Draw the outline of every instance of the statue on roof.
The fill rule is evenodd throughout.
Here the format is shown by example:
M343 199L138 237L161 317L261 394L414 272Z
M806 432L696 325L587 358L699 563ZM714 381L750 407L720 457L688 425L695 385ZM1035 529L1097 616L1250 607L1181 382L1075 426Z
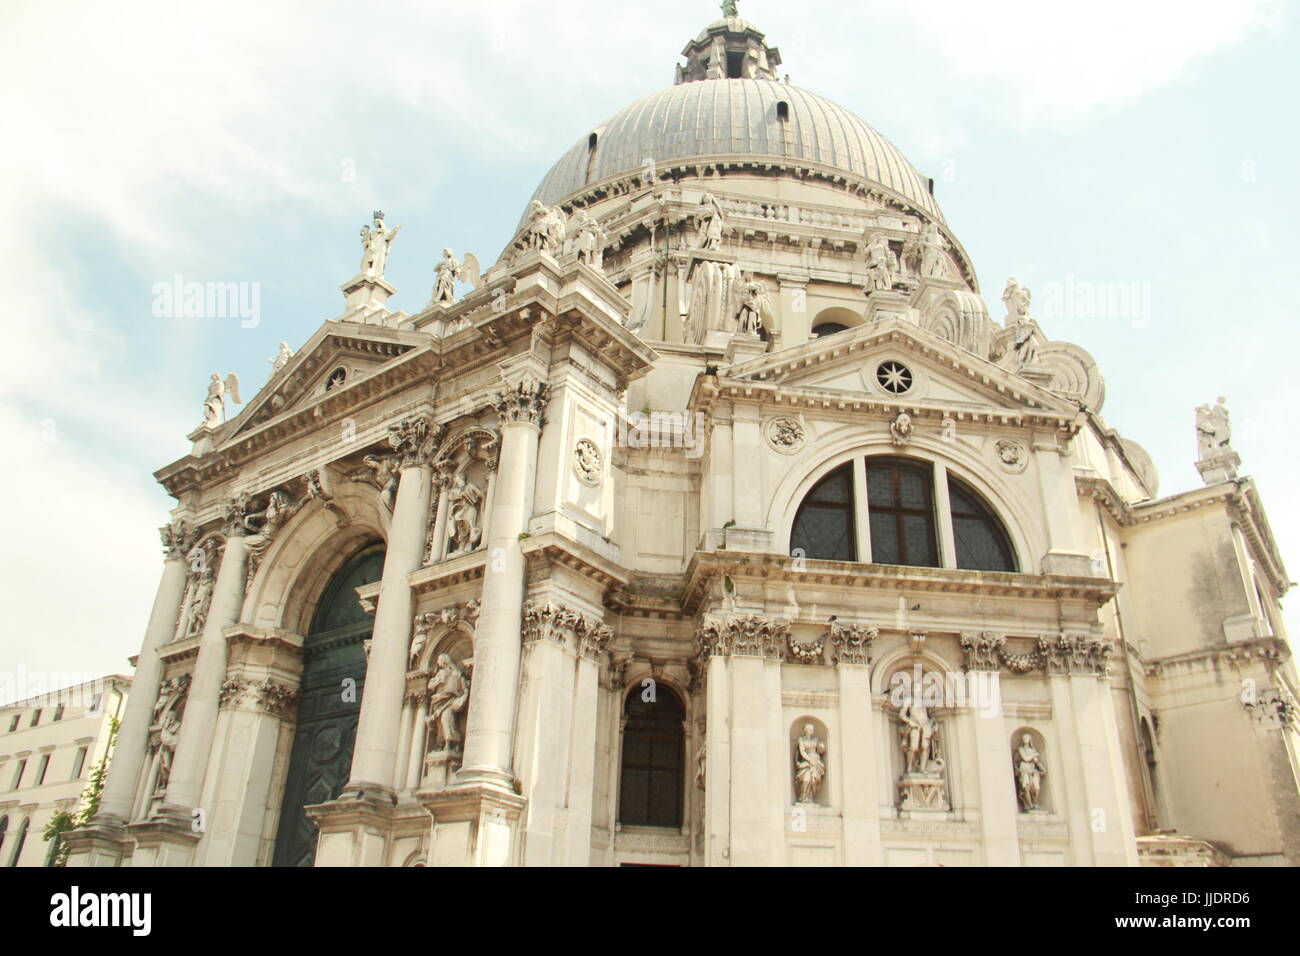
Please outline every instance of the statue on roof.
M899 270L898 260L890 248L888 241L881 232L873 232L867 236L865 249L866 257L867 283L869 291L887 291L892 288L895 276Z
M223 382L218 373L212 373L204 405L204 425L213 429L226 421L226 399L227 395L237 404L243 404L239 392L239 383L237 377L231 372Z
M605 231L593 217L583 209L576 210L570 224L573 233L574 245L578 259L598 270L603 269L603 254L607 239Z
M276 356L267 360L272 364L272 368L271 375L273 376L287 365L289 361L294 356L295 351L288 346L287 342L279 342L279 350Z
M1012 325L1015 320L1029 318L1031 295L1030 291L1027 287L1021 286L1015 278L1009 278L1003 293L1002 299L1007 309L1007 315L1004 324L1008 326Z
M696 235L698 248L704 250L716 250L720 247L726 223L724 213L718 200L710 193L705 192L700 199L700 209L697 213Z
M389 251L396 236L402 227L387 229L384 224L384 212L380 210L373 213L373 228L368 225L363 227L360 234L363 247L363 256L361 266L361 275L367 278L383 278Z
M1212 408L1208 403L1196 408L1196 423L1199 459L1203 460L1219 456L1231 452L1230 443L1231 432L1229 414L1225 406L1225 398L1220 395Z
M723 0L721 7L724 18L733 18L739 16L737 4L737 0Z

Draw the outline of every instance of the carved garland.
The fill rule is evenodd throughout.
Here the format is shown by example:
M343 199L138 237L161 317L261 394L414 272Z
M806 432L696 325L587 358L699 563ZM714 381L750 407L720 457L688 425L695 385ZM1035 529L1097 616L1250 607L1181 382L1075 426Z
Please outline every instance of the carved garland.
M1111 641L1079 634L1068 634L1055 637L1039 636L1033 650L1027 654L1011 654L1006 649L1006 636L992 632L963 632L960 636L960 643L965 655L964 667L968 671L997 671L1004 667L1013 673L1022 674L1039 669L1045 674L1090 674L1104 678L1108 676L1114 646Z

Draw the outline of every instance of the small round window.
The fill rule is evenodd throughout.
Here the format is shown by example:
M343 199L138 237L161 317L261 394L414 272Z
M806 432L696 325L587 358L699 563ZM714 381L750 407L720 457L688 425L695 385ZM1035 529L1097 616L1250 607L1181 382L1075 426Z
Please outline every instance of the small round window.
M328 391L341 386L345 384L347 379L347 370L341 367L331 373L326 382L324 390Z
M896 361L888 361L879 366L876 373L877 380L884 389L894 394L901 394L907 392L913 384L913 375L907 367Z

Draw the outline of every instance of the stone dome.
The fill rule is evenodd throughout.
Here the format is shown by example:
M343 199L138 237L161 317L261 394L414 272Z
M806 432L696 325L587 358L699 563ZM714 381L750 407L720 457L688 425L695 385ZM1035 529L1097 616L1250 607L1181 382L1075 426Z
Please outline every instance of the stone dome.
M767 78L716 78L682 83L646 97L622 109L588 131L550 170L532 197L550 206L562 202L604 180L631 174L644 167L648 156L660 167L666 163L731 161L770 158L818 167L828 174L880 187L913 208L940 222L944 219L925 179L886 138L851 112L817 94Z

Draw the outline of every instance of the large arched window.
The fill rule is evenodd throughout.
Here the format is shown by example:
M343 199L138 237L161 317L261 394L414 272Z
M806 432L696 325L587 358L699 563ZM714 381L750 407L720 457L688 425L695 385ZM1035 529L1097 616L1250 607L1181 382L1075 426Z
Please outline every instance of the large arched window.
M660 682L644 688L639 685L631 690L624 705L626 721L623 733L619 820L622 825L681 828L683 814L684 706L676 694ZM652 699L645 700L648 692Z
M962 568L995 571L1014 571L1016 567L1013 550L1004 527L978 493L950 475L948 481L952 523L955 543L957 567Z
M797 510L790 538L791 554L825 560L864 561L879 564L1010 572L1017 571L1015 552L1006 528L982 496L967 484L949 474L945 465L896 456L880 456L843 464L814 485Z
M846 465L834 471L819 482L807 495L796 516L791 539L791 551L795 554L810 557L851 561L856 560L851 470L850 466Z

